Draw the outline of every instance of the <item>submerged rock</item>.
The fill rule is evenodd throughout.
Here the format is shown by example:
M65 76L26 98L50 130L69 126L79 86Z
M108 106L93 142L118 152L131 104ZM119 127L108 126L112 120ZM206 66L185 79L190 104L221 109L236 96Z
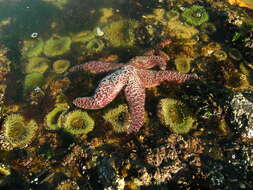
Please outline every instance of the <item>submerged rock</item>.
M243 138L251 139L252 141L253 137L253 92L251 91L245 93L237 92L239 93L234 93L230 102L230 106L232 111L233 120L231 120L232 124L234 124L236 132L240 134Z

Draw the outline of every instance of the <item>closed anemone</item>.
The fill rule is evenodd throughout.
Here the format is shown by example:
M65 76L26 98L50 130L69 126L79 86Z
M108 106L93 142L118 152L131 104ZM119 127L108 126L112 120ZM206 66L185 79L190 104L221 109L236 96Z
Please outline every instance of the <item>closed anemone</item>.
M35 136L38 129L38 127L37 123L33 120L31 120L28 122L25 121L22 115L16 114L10 114L5 120L3 126L3 131L4 137L13 148L18 147L18 148L22 148L30 144Z
M115 132L119 133L126 132L130 125L131 117L130 119L130 114L128 110L128 106L125 104L124 104L117 106L117 107L110 110L106 112L103 116L104 120L111 124L112 127Z
M24 91L24 95L25 94L31 91L37 87L43 86L41 85L44 83L44 79L43 74L39 73L32 73L27 75L26 74L24 81L23 87Z
M191 68L191 64L189 63L191 63L191 59L189 58L184 57L180 57L175 59L175 64L177 71L181 72L182 73L186 73L190 72Z
M225 51L221 50L216 50L215 52L214 50L213 56L219 61L223 61L227 59L227 53Z
M94 121L88 114L87 112L79 110L77 110L69 113L64 116L64 120L63 124L64 130L72 134L86 134L93 130L95 122Z
M189 109L185 104L180 101L173 99L168 98L164 98L159 101L157 114L159 119L161 123L162 124L167 127L173 132L179 134L184 134L189 132L194 126L195 119L192 116Z
M48 129L51 130L55 130L59 128L60 126L61 128L59 121L61 113L62 115L66 110L65 108L57 107L56 107L46 115L45 119L45 123Z
M186 8L182 14L183 19L189 24L193 25L194 26L198 26L208 21L209 20L209 16L207 12L204 7L196 5L191 6L193 7Z
M214 34L212 33L216 32L216 26L214 24L207 22L208 23L204 23L200 26L200 30L204 33L209 34Z
M49 60L45 58L41 57L31 57L28 61L25 66L25 72L28 73L33 73L35 72L40 73L44 73L48 68L48 66Z
M103 41L99 39L95 39L97 38L93 39L88 42L87 41L86 48L89 52L95 53L100 51L103 50L104 46L105 46Z
M241 53L238 49L234 48L230 48L232 49L229 49L228 53L229 57L237 61L240 61L242 58L243 57Z
M22 56L27 57L31 57L40 55L42 53L44 45L44 43L42 39L34 39L32 40L28 40L23 42L23 46L21 50L21 52Z
M54 62L53 65L53 69L56 73L60 74L65 72L69 67L70 66L70 62L67 60L58 60Z

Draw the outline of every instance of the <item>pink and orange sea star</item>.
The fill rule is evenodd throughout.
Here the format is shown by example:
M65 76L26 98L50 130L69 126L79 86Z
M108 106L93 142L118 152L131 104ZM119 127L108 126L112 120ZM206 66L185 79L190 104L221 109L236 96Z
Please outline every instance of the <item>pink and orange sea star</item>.
M119 63L113 63L97 61L90 61L83 64L72 67L69 72L72 72L82 70L88 71L92 73L100 73L102 72L115 71L103 78L99 84L93 96L89 97L79 97L73 100L73 104L78 107L86 109L99 109L104 107L114 100L122 89L124 89L125 96L128 104L131 116L131 121L130 125L128 129L128 133L138 132L142 126L144 122L145 104L145 88L159 85L162 81L169 81L177 83L182 83L190 79L198 79L198 76L195 74L184 74L176 72L166 70L166 62L164 58L160 56L139 56L132 58L127 64ZM157 71L148 69L155 67L158 66L161 70Z

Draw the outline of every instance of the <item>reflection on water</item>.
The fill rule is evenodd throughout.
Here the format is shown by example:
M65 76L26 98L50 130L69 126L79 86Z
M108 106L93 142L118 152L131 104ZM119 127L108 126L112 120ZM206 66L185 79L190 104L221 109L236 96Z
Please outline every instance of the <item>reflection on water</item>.
M0 0L0 184L0 188L19 189L161 189L253 189L252 170L252 148L253 130L252 126L253 42L253 14L251 1L180 0ZM96 110L78 109L72 102L76 97L92 96L100 81L106 76L112 81L108 87L114 89L122 82L126 87L127 95L121 92L108 106L98 106ZM199 79L180 84L169 82L157 82L161 77L164 69L176 72L181 77L198 75ZM158 86L147 88L145 98L145 113L139 103L144 99L139 93L145 87L131 88L131 81L138 85L138 78L148 86L155 81ZM139 132L128 135L130 123L136 119L137 123L144 123ZM109 101L115 91L100 94L101 102L94 102L91 107ZM74 66L94 59L81 71L72 72ZM136 74L122 72L127 64L135 67ZM149 57L140 57L128 62L132 58L138 56L161 56L155 61ZM126 83L116 79L123 76L127 78ZM158 75L154 78L147 69ZM114 75L109 74L117 69ZM166 69L163 63L167 62Z

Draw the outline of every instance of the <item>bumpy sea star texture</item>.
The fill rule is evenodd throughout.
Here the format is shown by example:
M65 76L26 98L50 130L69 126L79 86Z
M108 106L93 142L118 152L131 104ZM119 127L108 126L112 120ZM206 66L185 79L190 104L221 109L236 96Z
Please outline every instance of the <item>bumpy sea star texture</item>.
M97 73L106 72L114 70L111 74L107 75L99 84L93 96L89 97L80 97L73 100L73 104L80 108L89 109L100 109L104 107L114 100L121 90L124 89L125 96L128 103L129 108L131 115L131 121L128 133L138 132L142 126L144 122L145 92L145 88L159 85L162 81L168 81L178 83L182 83L190 79L198 79L197 74L184 74L176 72L170 71L165 70L166 66L166 62L164 58L160 56L138 56L131 59L127 64L118 63L120 64L97 61L92 61L79 65L75 66L70 69L70 72L84 70L88 71L92 73ZM158 66L161 70L157 71L156 70L147 70L156 66Z

